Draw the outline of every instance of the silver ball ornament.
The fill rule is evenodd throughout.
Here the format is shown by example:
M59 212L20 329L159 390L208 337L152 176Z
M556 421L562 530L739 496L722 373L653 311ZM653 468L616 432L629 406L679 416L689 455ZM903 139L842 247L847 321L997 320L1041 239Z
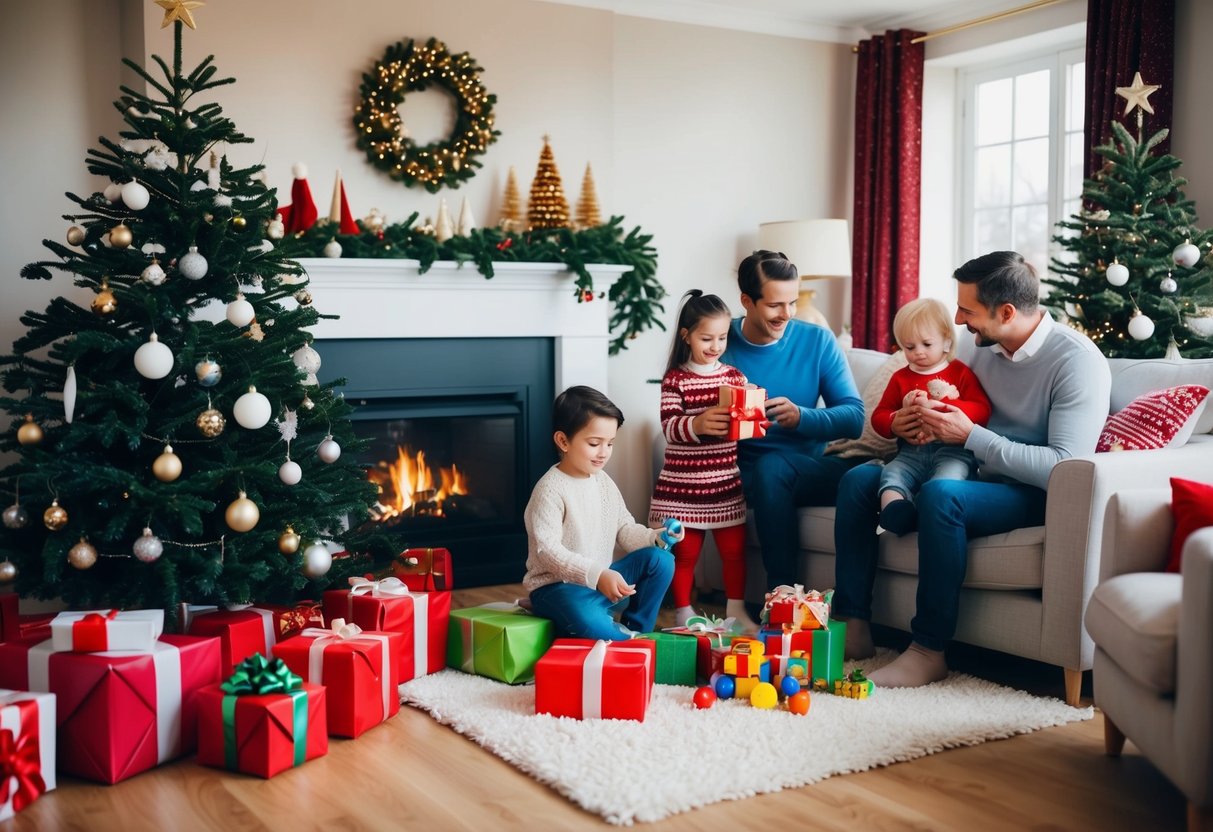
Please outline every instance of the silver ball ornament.
M303 553L302 573L309 578L319 578L326 574L332 566L332 554L323 542L315 542L308 546Z
M341 447L329 434L319 445L317 449L317 453L321 460L327 463L333 463L341 456Z
M16 565L8 560L0 562L0 583L9 583L16 579L18 572Z
M184 277L193 280L199 280L207 275L208 263L205 257L198 253L197 246L191 246L187 254L183 255L178 262L178 269Z
M136 540L132 547L132 551L136 559L144 563L151 563L159 559L163 552L163 542L153 534L150 528L144 528L142 536Z
M220 365L216 362L207 358L196 363L195 368L195 372L197 380L200 386L207 388L213 387L218 384L222 377L222 370Z
M14 504L4 509L2 517L3 524L6 528L15 530L23 528L28 525L30 517L28 512L24 507L19 504Z
M301 467L297 462L287 459L280 467L278 471L278 475L280 479L284 484L292 486L297 484L301 481L302 475L302 471Z
M316 374L320 368L322 363L320 355L310 344L304 344L292 353L293 364L307 375L307 384L317 384Z
M1178 290L1178 284L1171 275L1169 275L1161 280L1159 286L1160 291L1165 294L1172 294Z

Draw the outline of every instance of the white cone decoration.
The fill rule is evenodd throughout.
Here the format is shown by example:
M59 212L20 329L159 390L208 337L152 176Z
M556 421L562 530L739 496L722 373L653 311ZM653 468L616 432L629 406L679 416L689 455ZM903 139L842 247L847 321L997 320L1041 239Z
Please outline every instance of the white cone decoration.
M251 303L244 298L243 294L238 293L235 300L228 304L226 308L226 317L229 322L238 328L242 328L250 324L253 320L255 316L255 311Z
M74 365L69 365L67 369L66 377L63 390L63 397L65 412L65 422L70 424L73 420L77 393L77 382L74 370Z
M272 408L270 402L266 396L258 392L255 387L250 386L248 392L240 396L233 405L233 414L238 424L247 429L254 430L265 426L270 420L272 413Z
M1196 264L1200 258L1200 252L1199 248L1191 243L1190 240L1185 240L1185 242L1176 247L1171 254L1176 265L1183 267L1190 267Z
M315 542L304 549L302 573L307 577L318 578L326 574L332 566L332 554L323 542Z
M199 280L207 275L208 263L204 256L198 253L196 246L191 246L188 252L178 262L178 268L182 275L191 280Z
M333 259L340 258L342 254L342 247L339 242L335 240L332 240L324 246L323 251L324 256Z
M121 186L121 198L124 204L130 209L134 211L139 211L147 207L150 201L150 195L146 187L137 181L133 180Z
M159 342L157 334L153 332L150 336L148 341L137 349L134 356L134 363L137 371L146 378L154 380L163 378L171 372L174 361L174 357L170 349L165 345Z
M476 227L475 221L466 195L462 201L457 226L457 234L461 236L468 236Z
M1128 282L1130 274L1127 267L1117 262L1114 262L1107 267L1105 276L1109 284L1116 286L1123 286Z
M317 453L321 460L327 463L333 463L340 457L342 449L338 443L333 439L331 435L327 435L317 448Z
M302 475L302 470L300 465L292 460L288 459L279 467L278 474L280 479L284 484L292 486L297 484L301 481Z
M441 199L440 206L434 228L435 239L440 243L447 241L453 236L452 224L450 214L445 199Z
M309 344L305 344L292 353L292 360L297 367L307 374L305 383L309 385L318 384L317 373L321 366L321 358L318 352Z
M1154 322L1147 316L1139 311L1135 312L1128 325L1128 331L1131 337L1139 341L1148 339L1153 335L1155 328Z

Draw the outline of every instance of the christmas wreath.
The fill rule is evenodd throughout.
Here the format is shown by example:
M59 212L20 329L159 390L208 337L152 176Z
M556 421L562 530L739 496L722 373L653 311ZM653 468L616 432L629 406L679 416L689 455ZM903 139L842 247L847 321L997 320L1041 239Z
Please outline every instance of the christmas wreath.
M494 119L492 109L497 97L487 92L478 77L482 69L468 53L451 54L442 42L431 37L424 45L417 45L412 39L391 45L369 73L364 73L360 91L361 101L353 114L358 146L364 150L370 163L410 187L418 183L432 194L444 186L453 186L472 177L481 164L477 159L501 133L493 129ZM423 91L435 84L455 97L457 114L454 130L446 140L419 145L412 141L401 120L398 108L408 93Z

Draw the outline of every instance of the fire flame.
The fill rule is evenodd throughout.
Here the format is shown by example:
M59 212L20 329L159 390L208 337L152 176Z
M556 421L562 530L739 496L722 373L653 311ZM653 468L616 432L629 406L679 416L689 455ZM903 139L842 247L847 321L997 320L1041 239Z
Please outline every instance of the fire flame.
M378 484L380 493L378 501L381 520L406 514L422 512L432 516L443 516L443 502L452 496L468 494L466 477L456 466L440 467L436 476L433 468L427 463L425 451L421 449L414 454L409 446L397 446L397 458L393 463L381 462L370 473L370 479Z

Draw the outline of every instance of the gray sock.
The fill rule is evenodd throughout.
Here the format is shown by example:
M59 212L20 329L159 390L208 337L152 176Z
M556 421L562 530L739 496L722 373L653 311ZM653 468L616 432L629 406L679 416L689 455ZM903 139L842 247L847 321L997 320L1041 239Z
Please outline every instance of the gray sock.
M946 679L948 672L944 652L927 649L914 641L909 648L890 664L867 674L877 688L917 687Z
M844 646L844 656L846 660L871 658L875 653L875 649L869 622L865 620L856 618L838 618L847 625Z

